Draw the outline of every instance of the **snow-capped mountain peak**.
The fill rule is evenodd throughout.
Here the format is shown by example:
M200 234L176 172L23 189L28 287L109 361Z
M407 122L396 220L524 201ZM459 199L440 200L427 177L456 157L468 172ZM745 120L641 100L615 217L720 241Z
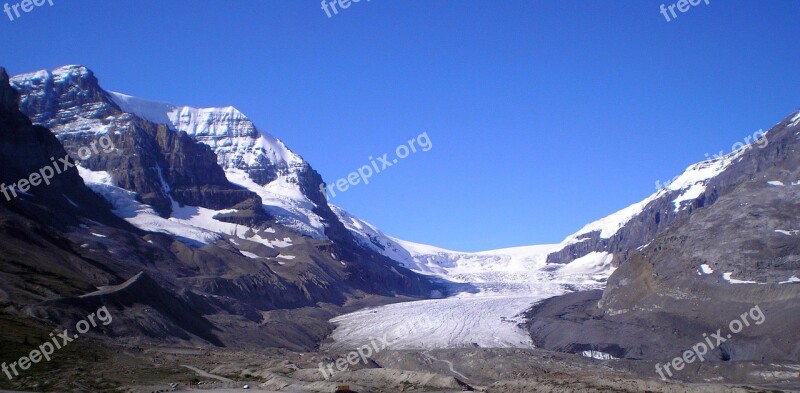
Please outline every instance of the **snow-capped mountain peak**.
M229 182L242 186L260 196L264 202L263 206L278 222L314 238L326 238L327 221L321 217L333 217L317 187L322 181L319 176L303 158L293 152L281 141L266 132L261 132L248 117L233 106L201 108L148 100L103 89L92 71L81 65L68 65L51 71L43 70L15 76L11 80L11 85L20 92L20 107L34 122L49 128L65 143L79 142L84 137L112 132L117 135L127 134L128 130L145 128L152 141L165 141L171 137L155 137L157 125L164 125L175 133L184 132L195 141L210 147ZM144 173L135 178L123 173L118 174L130 184L118 184L129 189L133 187L152 196L147 199L161 215L169 214L170 204L161 187L155 187L159 177L148 172L154 162L131 157Z
M110 92L114 101L124 112L132 113L151 121L162 124L166 124L172 129L185 132L199 142L209 145L217 154L221 166L226 169L239 169L248 171L266 166L272 166L284 171L295 164L301 166L305 164L302 158L287 148L284 143L266 132L260 131L250 119L233 106L200 108L175 105L162 102L147 100L115 92ZM256 179L265 183L277 177L277 175L271 178Z
M325 226L322 219L314 211L317 206L304 192L301 186L311 167L297 154L293 152L280 140L261 130L243 113L233 106L200 108L148 100L116 92L110 92L114 102L125 112L131 113L154 122L167 125L176 132L185 132L195 140L210 147L216 155L218 163L224 170L229 181L256 193L262 198L265 210L276 218L282 224L316 238L325 238Z

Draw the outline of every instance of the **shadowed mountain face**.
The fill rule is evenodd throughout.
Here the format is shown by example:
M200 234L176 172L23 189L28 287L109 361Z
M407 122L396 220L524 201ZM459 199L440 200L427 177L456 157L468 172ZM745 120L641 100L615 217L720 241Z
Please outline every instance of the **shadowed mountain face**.
M46 128L32 125L29 119L17 110L18 94L8 87L8 76L3 69L0 73L0 125L0 161L3 169L0 173L0 181L3 185L0 200L4 203L2 208L12 208L19 213L33 215L39 219L61 224L75 220L75 216L86 214L86 218L111 220L121 222L108 212L104 213L79 211L70 201L105 207L110 206L101 198L84 187L82 180L62 145ZM32 173L39 173L41 182L41 169L47 167L63 172L49 180L50 184L46 190L36 187L26 187L18 184L20 179L28 179ZM36 209L21 202L28 199L30 195L36 196ZM65 213L53 216L53 211L60 211ZM28 191L24 194L20 189Z
M219 209L233 206L251 199L258 205L262 202L256 194L229 183L222 168L216 165L216 156L207 146L195 143L186 133L171 132L166 125L153 123L121 111L108 93L101 89L93 73L84 67L72 66L53 71L33 74L29 79L19 80L14 84L24 93L19 106L35 123L51 128L70 154L86 169L106 171L112 175L119 186L136 193L140 201L151 206L163 217L168 217L172 210L172 199L181 204ZM113 143L114 150L99 152L88 157L78 149L96 144L101 135L109 137Z
M345 301L381 296L426 296L438 287L377 253L357 247L339 221L328 222L327 238L314 238L278 223L266 211L260 194L230 181L213 148L166 124L159 124L123 111L99 85L92 72L74 65L26 79L28 91L19 98L3 69L0 76L0 179L9 186L52 164L54 159L69 157L70 167L52 177L49 185L40 184L8 200L0 195L0 308L10 317L27 319L46 328L73 321L105 304L115 316L115 323L105 327L104 336L128 342L201 343L230 346L271 346L311 349L330 330L327 321ZM300 189L310 189L317 176L308 166L309 173L297 183ZM87 156L84 148L97 144L102 137L111 143ZM28 119L53 128L52 132ZM290 310L274 316L274 310Z
M528 315L532 318L528 326L535 341L546 348L572 352L593 349L632 359L671 359L704 339L704 335L722 330L724 342L708 354L710 360L795 361L800 357L800 346L797 342L800 319L800 187L800 115L792 115L767 132L768 143L763 149L749 148L736 153L731 164L707 183L706 191L694 201L691 213L679 214L642 248L621 248L614 261L619 267L609 278L607 288L600 294L574 294L546 301L534 308ZM751 313L741 333L730 332L732 322L757 306L763 316L761 323L754 323Z

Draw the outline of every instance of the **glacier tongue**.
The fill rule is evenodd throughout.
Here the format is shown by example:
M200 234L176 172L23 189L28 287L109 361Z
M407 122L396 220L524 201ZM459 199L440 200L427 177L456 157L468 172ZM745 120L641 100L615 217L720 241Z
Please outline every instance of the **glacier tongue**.
M332 341L322 348L333 351L350 350L368 344L376 337L383 337L390 342L390 349L421 349L467 347L505 348L512 347L533 347L532 343L526 331L519 326L523 319L521 315L537 302L572 291L602 288L613 269L610 264L613 255L605 253L594 253L566 265L556 267L543 265L530 270L518 268L530 263L534 266L546 258L550 245L534 248L525 248L468 254L448 258L455 265L438 276L465 284L455 285L452 289L464 291L451 297L400 303L362 310L331 319L338 326L331 335ZM477 259L470 261L467 255Z
M368 344L373 337L386 337L392 349L419 349L465 347L531 347L532 343L527 333L517 325L522 321L521 314L538 301L572 291L601 288L614 269L611 265L612 254L601 252L593 253L566 265L546 264L547 255L559 245L539 245L471 253L454 251L400 240L387 235L372 225L334 206L333 211L363 246L370 247L403 264L409 269L451 282L454 296L442 299L434 299L394 304L362 310L331 319L337 326L331 336L333 341L325 345L326 350L349 350Z

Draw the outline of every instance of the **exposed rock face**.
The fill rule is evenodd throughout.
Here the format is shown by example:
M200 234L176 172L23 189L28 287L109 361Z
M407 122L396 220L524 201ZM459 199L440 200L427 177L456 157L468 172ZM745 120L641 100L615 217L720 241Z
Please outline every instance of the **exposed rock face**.
M0 68L0 165L3 169L0 173L4 194L0 196L0 202L4 206L46 221L52 224L63 224L67 222L74 222L77 215L83 216L103 222L113 221L119 224L123 222L107 212L97 211L84 211L73 203L85 206L109 207L108 203L84 187L83 181L74 167L59 161L68 155L62 145L46 128L32 125L30 120L17 110L18 94L8 86L9 79L4 69ZM30 175L39 173L42 168L53 166L57 165L62 172L49 179L49 185L41 181L39 186L30 187L27 193L36 196L43 205L36 209L28 209L22 200L28 198L17 188L17 197L8 189L22 179L30 179ZM59 211L64 213L52 217L53 211Z
M212 108L200 108L150 101L118 93L110 93L116 103L122 110L159 124L166 124L177 132L185 132L196 141L209 146L216 155L218 164L229 174L241 180L240 172L248 180L274 194L277 207L267 206L268 210L274 208L276 217L280 223L297 229L313 237L330 239L337 242L349 242L351 237L331 210L320 187L323 181L320 175L301 157L287 148L283 142L267 133L258 130L254 123L234 107ZM309 219L320 222L316 225L307 222Z
M0 75L0 177L8 185L51 163L51 157L71 156L95 174L110 173L114 184L90 184L113 190L105 193L129 201L107 200L91 191L74 167L53 178L51 186L36 187L9 202L0 196L0 310L43 325L84 315L101 300L121 323L112 330L121 341L171 343L188 342L232 346L274 345L299 349L311 349L329 330L327 322L346 301L363 298L371 294L425 296L438 286L382 257L352 246L346 236L341 242L308 237L273 222L263 211L262 198L254 192L231 183L211 147L193 140L188 134L120 110L85 68L72 66L13 79L24 91L20 102L4 71ZM153 214L141 216L162 227L206 233L204 244L194 244L179 234L152 233L133 226L127 219L152 207L171 220ZM216 214L203 219L225 230L214 232L180 222L193 219L205 208ZM41 126L35 126L16 106L25 107L36 120L54 127L58 135ZM82 157L82 149L93 144L101 150ZM105 150L99 139L108 138L114 146ZM265 320L265 313L286 310ZM120 207L134 206L137 211L119 211ZM112 292L96 288L118 285Z
M21 92L20 109L36 123L51 128L73 158L90 170L109 172L120 187L136 192L142 202L152 206L165 218L172 212L172 199L181 204L217 209L229 208L249 199L261 200L256 194L229 183L221 167L216 164L216 155L206 146L195 143L187 134L172 132L166 125L154 123L121 111L110 94L101 89L93 73L83 66L67 66L51 71L41 71L14 77L11 84ZM103 149L87 158L81 156L80 149L97 143L103 135L112 139L114 150Z
M119 108L111 104L111 98L109 94L99 88L98 82L93 73L85 67L77 66L67 66L52 71L40 71L31 74L27 74L22 78L14 78L11 83L13 87L23 94L19 109L29 116L32 122L51 129L54 133L59 134L63 131L62 126L81 120L84 126L73 131L87 131L92 126L101 126L109 123L102 122L107 116L115 116L120 113ZM91 113L92 117L82 117L82 113Z
M674 202L685 190L672 190L664 189L642 203L641 211L624 223L614 234L608 237L604 237L601 230L595 230L587 232L580 232L574 236L580 240L576 242L568 242L561 250L551 253L548 257L548 263L567 263L593 252L608 252L614 254L624 254L646 244L676 221L689 216L697 209L714 203L720 192L724 190L726 182L712 179L708 184L705 192L696 198L682 204L682 208L676 210Z
M129 311L125 314L118 315L116 324L109 323L105 328L109 330L106 334L124 336L133 327L152 339L172 337L190 341L193 335L217 346L224 345L216 336L214 330L220 330L207 320L193 305L162 287L145 272L141 272L119 285L106 287L80 297L61 299L43 304L44 313L52 310L49 306L58 305L75 306L85 310L96 310L103 306L110 307L114 310L135 310L135 313ZM76 321L84 316L77 312Z
M800 212L800 117L799 113L781 122L767 133L768 145L762 149L748 149L741 151L724 171L709 180L704 194L692 201L692 213L681 214L639 250L622 247L614 260L619 267L612 275L601 297L575 294L549 300L531 310L529 328L535 341L546 348L572 352L587 349L602 350L615 356L637 359L671 359L703 339L703 334L711 334L722 328L723 340L730 331L732 336L708 353L708 361L792 361L800 357L800 346L796 345L800 318L800 238L797 218ZM748 314L749 324L740 332L731 332L730 323L757 307L759 311ZM621 237L637 231L637 222L619 231ZM755 323L752 317L763 313L763 321ZM613 244L620 248L624 239ZM652 225L646 231L656 231Z
M702 162L691 166L670 184L644 200L607 217L589 224L565 240L558 251L551 253L548 258L549 263L568 263L591 252L607 252L617 255L625 255L629 252L643 246L667 229L674 223L690 216L699 209L713 205L721 196L729 192L744 179L755 176L769 165L772 159L768 154L757 154L758 151L769 152L776 148L771 137L751 144L726 156Z
M394 261L358 244L333 212L320 188L323 179L302 157L290 151L281 141L258 131L253 123L235 108L191 108L143 100L117 93L109 93L102 89L93 73L83 66L65 66L52 71L42 71L13 77L10 83L21 91L21 107L35 121L50 126L71 154L77 157L82 147L105 135L112 139L115 148L113 152L94 154L80 164L93 171L110 172L117 186L136 193L140 201L151 206L165 218L171 215L174 201L181 205L198 206L215 210L237 208L236 212L217 215L221 220L253 226L269 225L264 208L279 215L277 222L312 237L333 242L336 256L348 261L349 279L362 290L392 294L398 289L428 294L426 280L398 266ZM231 183L230 177L249 184L247 189ZM270 197L270 203L262 204L261 196ZM308 225L317 220L319 225Z
M9 113L11 113L14 109L18 107L18 96L17 92L12 89L3 89L0 95L0 105L3 109ZM0 67L0 85L5 85L9 84L9 77L5 69L5 68Z

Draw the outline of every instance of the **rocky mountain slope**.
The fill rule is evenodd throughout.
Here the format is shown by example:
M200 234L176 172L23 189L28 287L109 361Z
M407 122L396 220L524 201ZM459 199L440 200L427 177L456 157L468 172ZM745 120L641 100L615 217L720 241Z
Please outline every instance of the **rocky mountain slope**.
M122 110L113 95L103 90L91 71L82 66L70 66L8 78L3 71L0 83L2 138L3 182L10 185L52 163L52 157L68 158L71 167L54 176L50 184L18 191L19 198L1 198L0 253L3 259L0 299L5 312L46 326L79 317L98 304L107 304L117 314L105 337L116 337L133 342L152 340L163 343L194 342L230 346L261 345L313 349L329 329L327 321L347 302L357 303L380 297L427 296L442 288L381 255L358 246L327 206L315 205L317 174L305 162L276 163L263 138L255 135L249 167L243 167L235 157L251 154L238 151L218 157L213 147L203 143L201 129L191 135L169 124L159 124ZM291 184L322 224L315 229L296 226L267 210L261 195L275 196L258 179ZM241 171L242 178L232 177L226 170ZM292 157L286 149L281 157ZM212 115L203 122L219 119Z
M613 263L620 267L612 274L604 291L568 295L543 302L531 311L528 326L535 341L544 348L573 352L595 349L623 358L670 360L721 328L724 341L708 352L709 361L795 362L800 356L796 335L800 324L797 301L800 296L800 240L797 235L797 218L800 213L800 116L798 112L767 131L764 149L752 147L740 150L716 161L699 164L692 168L716 167L706 179L691 186L703 188L692 193L694 199L682 202L665 190L646 202L619 232L603 240L601 232L591 233L585 242L590 248L602 243L618 250ZM755 307L763 313L763 321L749 323L739 332L737 321ZM668 209L670 214L667 225L659 229ZM574 243L569 250L578 252L581 243ZM676 378L689 378L694 370ZM626 240L626 235L643 240ZM654 238L640 237L649 232ZM563 253L553 258L569 257Z

